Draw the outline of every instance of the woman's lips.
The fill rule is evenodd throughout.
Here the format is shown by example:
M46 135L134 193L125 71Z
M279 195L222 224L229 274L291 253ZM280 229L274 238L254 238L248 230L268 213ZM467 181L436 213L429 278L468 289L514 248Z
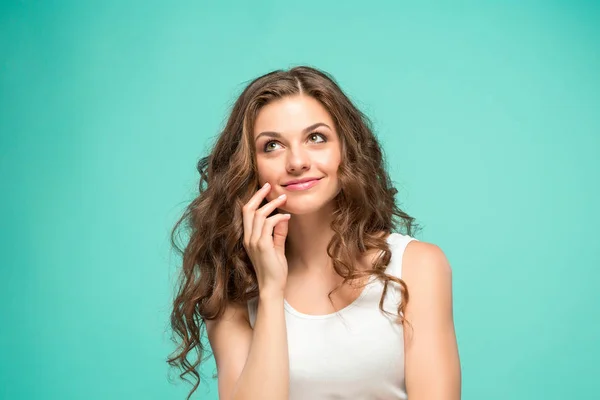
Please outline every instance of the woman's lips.
M286 190L295 191L300 191L309 189L316 185L319 181L319 179L315 179L315 180L308 181L300 183L287 185L288 186L284 186Z

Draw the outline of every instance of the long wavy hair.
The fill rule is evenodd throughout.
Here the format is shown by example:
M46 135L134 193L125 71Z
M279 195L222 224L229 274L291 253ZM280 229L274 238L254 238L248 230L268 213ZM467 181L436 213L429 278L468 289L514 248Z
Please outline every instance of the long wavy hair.
M412 236L418 227L413 218L397 207L395 200L396 191L385 168L382 150L372 130L370 120L353 105L331 75L311 67L299 66L288 70L273 71L254 80L245 88L235 103L225 126L209 154L198 162L197 168L200 175L198 196L190 203L172 231L171 242L183 261L171 315L172 330L179 337L177 350L166 360L170 365L180 367L180 378L186 380L186 375L193 375L196 381L189 395L188 400L200 384L200 376L197 370L207 345L202 343L205 321L219 318L229 303L243 304L258 295L258 286L255 272L243 245L242 207L258 189L254 142L251 138L256 117L261 108L270 102L287 96L302 95L310 96L319 101L330 113L341 141L342 157L338 172L338 177L341 190L334 200L336 205L331 224L334 234L327 248L335 270L343 279L342 283L330 292L328 297L347 282L374 275L385 283L379 307L383 312L383 301L390 282L394 282L400 286L402 300L398 306L397 323L405 323L403 314L409 298L407 286L400 278L384 273L392 255L383 232L401 232ZM373 249L381 251L369 270L360 271L356 268L356 261L366 252ZM183 227L189 238L183 249L175 241ZM188 353L195 349L199 355L193 363L187 360Z

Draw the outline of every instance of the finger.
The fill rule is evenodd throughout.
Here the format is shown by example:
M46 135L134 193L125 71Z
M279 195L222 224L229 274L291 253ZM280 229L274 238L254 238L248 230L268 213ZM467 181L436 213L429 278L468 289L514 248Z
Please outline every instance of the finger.
M250 243L255 243L260 240L260 238L263 234L263 228L265 221L270 214L276 209L274 208L281 206L286 200L286 195L282 195L268 203L262 207L254 213L252 232L250 239Z
M254 216L256 210L262 201L266 196L270 189L268 181L262 188L258 190L244 206L242 211L243 215L244 241L244 243L249 243L252 233Z
M286 194L283 194L278 197L272 200L257 210L255 214L260 214L265 216L265 218L271 214L277 207L279 207L284 204L287 199L287 198Z
M283 214L289 216L285 219L284 219L275 225L273 231L273 243L275 248L284 251L285 249L285 242L287 237L288 229L288 223L290 218L291 218L290 214Z
M287 235L287 231L288 221L290 218L290 214L277 214L273 216L266 219L262 231L262 240L272 239L273 245L277 248L283 248L285 244L285 240Z

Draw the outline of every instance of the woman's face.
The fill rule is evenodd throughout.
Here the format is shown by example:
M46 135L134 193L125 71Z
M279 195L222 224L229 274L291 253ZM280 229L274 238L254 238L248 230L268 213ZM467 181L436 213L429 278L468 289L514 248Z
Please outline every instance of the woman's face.
M317 100L309 96L297 95L282 98L272 102L261 108L256 119L253 133L255 142L259 184L270 183L272 187L267 197L268 202L282 194L287 194L287 201L281 210L294 214L305 214L317 211L330 203L339 192L337 173L341 158L341 148L340 141L330 114Z

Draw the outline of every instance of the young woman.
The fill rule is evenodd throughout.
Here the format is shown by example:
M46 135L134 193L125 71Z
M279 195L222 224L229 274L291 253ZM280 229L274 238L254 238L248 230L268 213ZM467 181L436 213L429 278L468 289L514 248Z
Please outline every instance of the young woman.
M177 353L167 361L198 379L189 396L196 390L200 378L196 369L203 357L202 333L205 327L217 365L219 399L367 399L454 400L460 398L461 373L453 320L450 265L439 246L414 239L415 220L395 205L396 192L384 167L382 152L366 117L352 104L330 75L313 68L299 66L290 70L271 72L251 82L236 102L227 123L209 156L199 162L200 195L191 203L173 232L185 221L191 235L183 253L183 269L171 319L173 330L183 339ZM200 354L194 365L187 361L186 355L195 348Z

